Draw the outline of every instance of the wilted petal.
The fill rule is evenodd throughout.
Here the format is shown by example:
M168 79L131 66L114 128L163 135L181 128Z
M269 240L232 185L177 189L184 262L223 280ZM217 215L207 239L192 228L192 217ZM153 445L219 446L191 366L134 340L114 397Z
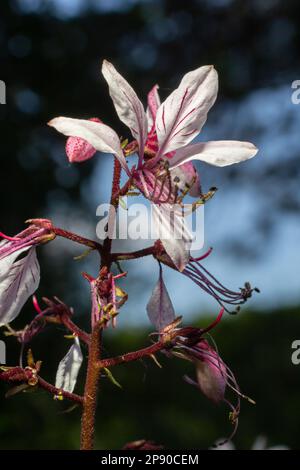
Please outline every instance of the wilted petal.
M26 301L35 291L38 287L40 279L40 270L36 255L36 251L35 248L31 248L26 256L18 260L17 259L19 255L28 250L28 247L15 252L7 257L0 260L0 326L10 323L17 317Z
M160 331L166 326L170 324L175 318L175 314L173 306L167 290L163 280L162 273L162 269L160 265L159 279L153 291L150 299L147 305L147 313L150 320L153 325Z
M86 120L76 119L64 117L59 117L50 121L48 124L63 134L67 136L77 137L85 140L97 150L106 153L113 153L119 160L124 169L127 171L127 166L125 158L122 151L118 135L108 126L102 123L94 122Z
M202 350L204 348L206 352L203 356L203 360L195 360L197 381L201 390L208 398L217 403L223 400L224 398L226 386L226 367L222 360L214 349L210 347L206 341L202 341L201 346Z
M170 171L171 178L174 186L176 186L183 192L187 191L193 197L199 197L201 194L200 185L200 181L198 173L194 166L191 162L187 162L175 168Z
M157 111L156 122L156 128L158 139L160 146L160 156L186 145L194 139L200 132L207 118L207 114L214 103L217 95L218 85L218 78L217 73L213 66L204 66L186 74L183 78L179 86L162 104Z
M79 371L83 360L83 356L81 351L79 339L75 336L74 343L64 358L60 361L57 372L55 385L58 389L62 389L68 392L72 393L75 387Z
M147 120L143 105L137 96L135 92L128 82L124 79L110 62L103 60L102 73L109 86L109 91L119 118L125 125L129 127L134 138L138 141L140 154L142 156L147 136Z
M78 137L68 137L66 144L66 152L68 159L71 163L76 162L82 162L92 158L97 151L90 143L83 139ZM92 118L88 121L96 122L100 123L101 121L97 118Z
M212 141L208 142L204 142L192 144L184 148L178 150L172 158L170 162L170 167L171 169L183 164L192 160L199 160L215 166L222 167L247 160L253 157L257 154L258 150L252 143L239 141Z
M158 92L159 86L155 85L150 91L148 94L148 98L147 100L148 106L146 112L148 123L148 131L151 131L152 128L155 123L157 111L160 105L161 104L160 99Z
M161 241L167 253L179 271L183 271L190 258L190 249L193 238L188 229L180 205L174 205L165 203L160 205L152 204L152 211L153 223L158 237Z

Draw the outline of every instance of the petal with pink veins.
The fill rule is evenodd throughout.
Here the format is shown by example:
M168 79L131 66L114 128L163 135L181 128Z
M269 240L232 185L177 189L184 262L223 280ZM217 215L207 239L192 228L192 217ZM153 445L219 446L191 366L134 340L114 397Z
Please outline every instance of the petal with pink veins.
M159 86L156 84L150 91L148 94L147 100L148 106L146 112L147 117L148 121L148 132L150 132L155 123L157 111L160 105L161 104L160 99L158 92Z
M170 162L170 169L176 168L178 166L193 160L199 160L212 165L222 167L241 162L252 158L257 154L258 150L251 142L231 141L211 141L209 142L199 142L177 150Z
M204 66L186 74L183 78L178 88L170 94L166 100L162 103L157 112L156 119L156 129L160 148L159 155L162 156L170 152L186 145L194 139L198 135L207 119L207 113L213 105L217 96L218 86L218 76L216 71L212 65L208 66Z
M68 137L66 144L66 152L68 159L70 163L77 162L82 162L92 158L97 151L90 143L83 139L78 137ZM96 122L100 123L102 121L97 118L92 118L88 121Z
M0 326L12 322L18 315L23 306L28 299L37 289L40 281L40 267L36 255L36 251L34 247L25 247L11 254L0 261ZM20 255L23 255L22 259L18 259ZM24 256L25 251L29 252Z
M109 86L109 92L114 104L117 113L121 121L130 129L133 136L137 141L139 146L139 152L141 156L143 155L145 143L147 138L147 118L142 104L135 92L128 82L124 79L110 62L103 60L102 73Z
M119 138L114 130L102 123L94 122L87 120L76 119L65 117L59 117L50 121L48 125L55 128L56 130L69 137L77 137L85 140L86 141L97 150L101 152L114 154L119 160L123 168L128 172L127 164L121 147Z

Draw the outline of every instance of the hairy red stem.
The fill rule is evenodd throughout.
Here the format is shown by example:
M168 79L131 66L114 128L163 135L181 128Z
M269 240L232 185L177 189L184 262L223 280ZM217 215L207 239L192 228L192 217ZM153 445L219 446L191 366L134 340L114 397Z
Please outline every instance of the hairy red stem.
M157 342L152 345L148 347L132 352L112 358L104 359L98 362L98 367L107 368L112 367L117 365L134 361L138 360L146 356L150 356L162 350L162 349L166 349L166 342Z
M103 246L99 243L97 242L81 236L69 231L56 227L52 227L51 230L58 236L68 239L72 241L86 246L92 249L97 250L101 255L103 252Z
M98 366L101 356L102 324L96 324L92 331L89 347L88 365L84 396L82 417L81 424L81 450L92 450L94 447L95 422L97 403L98 388L101 369ZM111 206L108 217L110 227L113 227L115 220L115 215L119 201L114 195L118 193L120 187L121 167L119 162L115 157L114 162L114 168L111 195ZM112 240L109 236L104 241L102 249L100 253L101 257L101 263L100 270L105 266L109 272L112 261L111 252Z

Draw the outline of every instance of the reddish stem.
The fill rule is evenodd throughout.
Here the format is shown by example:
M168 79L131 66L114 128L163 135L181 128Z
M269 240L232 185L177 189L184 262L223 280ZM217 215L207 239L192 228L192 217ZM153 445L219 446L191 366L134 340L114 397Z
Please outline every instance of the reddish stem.
M98 387L101 369L98 366L101 356L102 325L98 322L92 330L89 349L87 375L84 393L83 410L81 424L81 450L92 450L94 446L95 423L97 402ZM111 194L111 206L109 214L109 223L111 228L115 222L115 214L118 207L119 200L113 196L119 191L121 172L121 165L115 157L114 164L113 180ZM104 241L101 253L101 262L100 271L104 266L109 271L112 262L111 253L112 239L108 236Z
M115 261L129 260L136 259L147 256L155 254L155 246L151 246L137 251L125 253L112 253L111 256L112 260Z
M162 350L162 349L166 349L166 342L157 342L152 345L148 347L132 352L112 358L104 359L98 362L98 368L108 368L113 366L138 360L146 356L150 356Z
M39 387L51 393L52 395L57 396L62 396L65 398L78 403L82 404L83 402L83 397L76 394L65 391L63 389L59 389L47 382L39 376L37 378Z
M52 394L54 396L61 396L72 401L82 404L83 402L83 397L73 393L68 392L58 388L51 384L46 381L38 375L34 375L34 371L29 368L14 367L0 373L0 380L10 383L17 382L21 382L28 383L28 381L34 377L36 378L36 382L33 386L38 386Z
M116 200L120 197L125 196L129 190L131 185L132 185L132 180L130 177L127 182L124 185L124 186L113 193L113 199Z
M52 227L51 229L56 235L70 240L77 243L81 244L98 251L101 255L103 252L103 246L99 243L95 241L86 238L78 235L66 230L56 227Z
M88 345L89 345L90 341L90 334L87 333L77 326L70 318L67 314L61 316L61 321L63 325L80 339Z
M115 197L115 194L118 194L120 190L120 184L121 172L122 168L120 163L118 159L114 157L114 166L112 186L110 204L111 206L108 217L108 227L113 228L115 221L115 217L119 202L119 199ZM102 267L107 266L109 270L111 263L111 255L112 239L108 230L108 237L104 240L103 247L105 252L104 257L102 260Z
M97 324L92 333L89 347L88 364L87 374L84 393L83 408L81 423L81 441L80 450L92 450L94 445L95 423L95 419L97 404L98 385L100 374L99 368L97 366L101 353L101 347L100 343L101 337L101 328Z

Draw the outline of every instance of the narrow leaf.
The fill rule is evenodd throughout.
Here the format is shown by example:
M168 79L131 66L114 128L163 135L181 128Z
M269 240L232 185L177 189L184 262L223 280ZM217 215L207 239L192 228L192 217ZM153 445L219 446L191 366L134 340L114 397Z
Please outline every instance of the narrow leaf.
M111 372L108 368L105 368L103 369L106 374L106 375L111 382L116 386L121 389L123 388L121 384L117 381Z
M155 326L158 331L160 331L166 326L172 322L175 318L175 314L173 306L162 277L162 269L160 265L159 279L153 291L150 299L147 305L147 313L151 323Z

